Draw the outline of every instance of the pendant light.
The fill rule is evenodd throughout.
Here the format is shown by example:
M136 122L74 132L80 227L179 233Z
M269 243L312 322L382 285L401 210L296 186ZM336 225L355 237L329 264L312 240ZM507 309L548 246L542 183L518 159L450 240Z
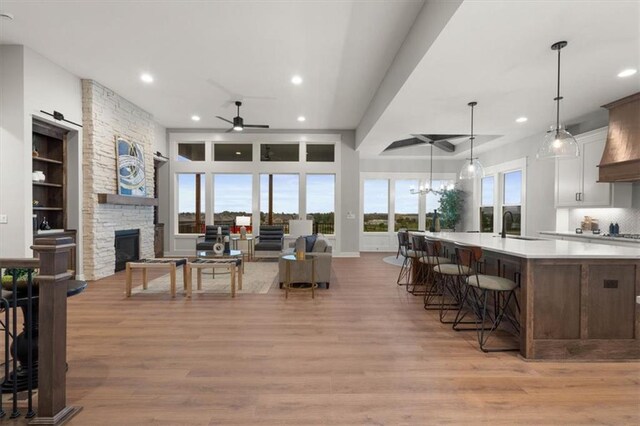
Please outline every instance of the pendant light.
M424 188L415 189L410 187L410 193L412 194L425 195L431 193L438 195L443 194L443 188L440 190L435 190L433 187L433 182L432 178L433 170L433 147L434 141L429 141L430 147L430 162L429 181L428 185Z
M478 103L474 101L467 104L471 107L471 124L470 147L470 158L466 159L470 161L464 163L460 172L459 177L460 180L481 178L484 176L484 172L483 167L477 158L473 158L473 149L474 141L475 137L473 132L474 118L474 108Z
M579 156L579 148L577 142L573 136L560 125L560 102L563 98L560 94L560 50L569 44L565 41L555 42L551 47L552 50L556 50L558 53L557 91L557 95L554 99L556 102L556 122L555 126L551 126L550 130L546 134L537 154L537 159L568 158L574 158Z

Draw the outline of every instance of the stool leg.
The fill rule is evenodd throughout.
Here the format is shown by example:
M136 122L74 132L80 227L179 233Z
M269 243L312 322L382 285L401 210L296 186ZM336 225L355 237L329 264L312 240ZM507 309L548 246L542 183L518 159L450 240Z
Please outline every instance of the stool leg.
M184 267L185 269L185 273L186 285L187 297L190 299L192 296L192 270L191 266L187 263Z
M171 297L174 298L176 297L176 264L172 263L170 267L170 273L171 293Z
M198 267L197 270L197 288L198 290L202 290L202 268Z
M147 272L148 271L146 267L142 269L142 276L143 284L143 288L145 291L148 287Z
M126 297L130 297L131 296L132 278L132 270L130 265L127 261L126 266L126 284L125 289Z
M231 296L233 299L236 295L236 279L235 266L234 266L230 268L231 290Z
M187 290L188 283L187 278L187 268L186 263L182 266L183 274L183 290Z
M240 271L238 268L238 275L237 273L238 283L238 289L241 290L242 290L243 282L243 271ZM244 263L243 264L244 266Z

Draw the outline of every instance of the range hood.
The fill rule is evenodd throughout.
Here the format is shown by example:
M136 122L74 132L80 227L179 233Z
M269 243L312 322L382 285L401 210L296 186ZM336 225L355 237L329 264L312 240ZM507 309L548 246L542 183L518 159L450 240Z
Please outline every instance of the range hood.
M627 182L640 181L640 92L603 106L609 110L609 122L608 133L605 148L599 166L599 182Z

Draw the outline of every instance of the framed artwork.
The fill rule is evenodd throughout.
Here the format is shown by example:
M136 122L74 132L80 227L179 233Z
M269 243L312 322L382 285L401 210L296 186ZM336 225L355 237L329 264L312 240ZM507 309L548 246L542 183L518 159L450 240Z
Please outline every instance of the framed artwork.
M129 141L120 137L116 137L117 176L118 186L118 194L132 196L146 196L146 180L144 154L143 146L138 143Z

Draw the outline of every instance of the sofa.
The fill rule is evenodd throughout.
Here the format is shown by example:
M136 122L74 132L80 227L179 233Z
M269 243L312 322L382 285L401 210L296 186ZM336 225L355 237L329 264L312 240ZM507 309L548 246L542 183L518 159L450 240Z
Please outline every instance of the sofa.
M283 250L279 260L279 281L281 289L286 279L286 263L281 257L288 254L295 254L296 251L304 251L316 257L316 283L323 283L327 290L330 286L332 261L332 248L327 239L321 233L314 236L301 236L295 242L291 243L289 248ZM311 262L291 263L291 282L311 282Z

